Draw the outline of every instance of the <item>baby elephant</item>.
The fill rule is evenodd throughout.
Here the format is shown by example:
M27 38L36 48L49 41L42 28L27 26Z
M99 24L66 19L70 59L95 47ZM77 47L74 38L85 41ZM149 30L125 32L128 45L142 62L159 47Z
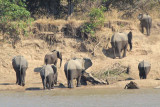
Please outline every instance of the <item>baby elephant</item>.
M46 65L44 65L41 70L40 73L40 74L42 81L43 85L43 89L47 89L45 88L49 89L53 88L52 89L54 88L54 84L56 84L57 80L56 82L57 76L57 70L56 66L48 64Z
M143 61L140 62L138 66L140 79L146 79L149 72L151 68L151 64L150 63L143 60Z
M19 86L24 86L25 84L25 79L26 71L28 67L28 63L26 59L22 56L17 56L13 57L12 61L12 65L16 73L16 84L21 85Z

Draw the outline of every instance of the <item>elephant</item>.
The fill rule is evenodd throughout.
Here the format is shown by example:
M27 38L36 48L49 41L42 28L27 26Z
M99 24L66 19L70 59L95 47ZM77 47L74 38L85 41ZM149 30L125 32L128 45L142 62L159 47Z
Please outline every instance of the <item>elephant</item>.
M54 88L54 84L56 84L57 80L57 74L56 76L57 72L57 69L55 65L47 64L48 65L44 65L41 70L40 72L41 80L42 78L43 87L44 91L47 87L47 89L51 89L52 88L53 89Z
M147 79L147 76L150 71L151 67L151 64L148 62L143 60L143 61L140 62L138 66L139 71L139 75L140 79Z
M26 71L28 67L28 63L26 59L24 58L25 57L20 55L18 56L13 57L12 61L12 65L14 69L14 70L16 73L16 84L20 85L21 86L25 86L25 81Z
M45 64L54 64L56 67L57 63L57 58L61 59L60 60L60 66L61 68L62 60L62 56L61 52L54 50L53 49L52 53L50 53L46 54L44 60Z
M111 39L111 43L114 55L113 59L116 58L116 50L118 52L120 60L122 58L121 54L122 50L124 50L123 57L126 57L126 53L128 45L129 43L130 49L131 51L132 49L132 34L131 30L128 34L121 32L117 32L114 34L113 35Z
M143 34L144 32L144 26L146 28L147 36L151 35L150 34L150 30L152 25L152 20L151 16L147 15L149 14L144 14L140 13L138 16L139 21L140 19L140 24L142 32Z
M73 79L76 79L77 81L77 87L80 87L81 85L81 83L80 82L82 73L90 67L92 66L92 62L91 59L87 58L74 58L72 59L71 59L65 63L64 67L64 71L68 82L68 88L74 88L73 85Z

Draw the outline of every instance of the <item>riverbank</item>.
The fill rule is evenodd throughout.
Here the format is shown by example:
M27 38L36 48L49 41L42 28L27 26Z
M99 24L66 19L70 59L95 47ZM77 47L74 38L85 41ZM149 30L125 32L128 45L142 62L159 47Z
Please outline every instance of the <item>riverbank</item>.
M26 85L24 87L17 85L14 83L0 83L0 91L36 91L43 90L43 86L41 82L36 82L38 83L26 83ZM72 89L70 90L85 89L96 89L94 90L99 89L124 89L125 85L129 83L131 81L129 80L127 81L120 81L116 83L108 85L89 85L85 86L83 85L80 87L76 87L76 86ZM145 80L131 80L136 83L140 90L141 89L147 89L160 88L159 85L160 87L160 80L147 79ZM56 84L58 85L55 85L55 88L50 91L58 90L62 90L60 89L66 90L70 89L66 87L68 86L65 84L63 87L63 85Z

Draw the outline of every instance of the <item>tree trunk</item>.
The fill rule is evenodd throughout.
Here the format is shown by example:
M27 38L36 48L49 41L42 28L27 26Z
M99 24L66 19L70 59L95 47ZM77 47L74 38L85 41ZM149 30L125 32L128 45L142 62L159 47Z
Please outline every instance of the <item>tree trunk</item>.
M71 16L72 12L73 14L74 9L74 5L73 0L68 0L68 17Z

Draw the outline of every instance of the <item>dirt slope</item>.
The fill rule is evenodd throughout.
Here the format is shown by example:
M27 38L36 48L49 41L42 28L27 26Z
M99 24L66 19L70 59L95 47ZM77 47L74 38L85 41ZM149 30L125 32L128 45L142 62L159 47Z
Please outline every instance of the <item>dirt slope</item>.
M99 48L95 51L95 56L93 56L88 52L80 52L76 47L80 42L73 38L67 38L61 37L61 41L64 41L56 44L57 45L49 46L44 40L36 39L37 38L31 39L25 39L20 42L18 42L15 49L13 49L11 44L4 43L0 43L0 79L0 90L13 89L18 89L23 90L31 88L42 88L42 85L40 76L39 72L34 72L35 68L43 66L44 62L44 55L54 49L58 50L62 52L63 58L62 66L60 69L58 60L58 79L59 83L64 83L62 84L66 85L66 80L63 69L63 66L68 59L75 57L87 57L91 58L93 62L93 66L86 71L89 72L99 72L100 70L104 70L116 63L120 63L122 65L126 66L130 65L131 67L131 72L128 76L137 80L135 80L141 87L149 86L154 87L160 85L160 81L152 79L160 78L160 65L159 67L160 61L160 35L159 33L160 27L157 19L153 23L152 34L148 37L140 32L139 31L136 25L132 25L133 31L132 29L133 35L133 49L131 52L127 52L127 57L126 57L122 59L112 59L109 55L108 57L105 53L108 48L103 51L103 47ZM26 74L26 86L22 87L15 85L16 78L15 73L12 67L11 62L12 58L16 55L23 55L27 59L29 63L29 67ZM139 62L143 60L148 60L151 64L151 70L148 76L148 80L139 81L138 71L137 67ZM123 88L123 86L129 81L122 81L124 82L120 82L107 86L103 86L106 87L118 87ZM127 32L130 30L126 29L126 30L122 29ZM104 32L100 32L104 34L106 33ZM59 34L59 36L63 36L61 35ZM109 48L111 48L110 44Z

